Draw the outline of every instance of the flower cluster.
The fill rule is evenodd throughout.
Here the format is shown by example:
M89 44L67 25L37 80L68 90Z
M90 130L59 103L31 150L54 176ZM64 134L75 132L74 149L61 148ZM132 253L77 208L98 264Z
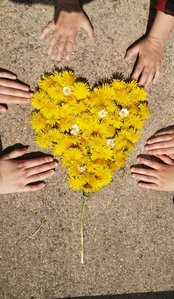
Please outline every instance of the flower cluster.
M144 120L149 117L149 107L146 98L147 94L145 90L139 87L135 81L127 82L115 79L108 83L103 84L91 90L88 84L78 80L72 71L64 71L62 72L56 72L52 75L44 76L40 81L32 99L32 104L35 110L32 114L31 119L32 128L36 131L36 143L42 148L49 148L54 155L60 155L62 165L67 168L70 187L77 190L82 190L85 192L92 192L100 190L103 186L109 184L112 180L113 175L116 170L124 166L129 154L134 148L134 143L140 138L140 132L144 125Z

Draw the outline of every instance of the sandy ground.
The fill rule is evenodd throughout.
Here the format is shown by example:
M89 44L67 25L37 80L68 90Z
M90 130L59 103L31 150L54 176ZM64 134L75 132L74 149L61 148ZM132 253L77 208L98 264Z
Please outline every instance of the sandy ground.
M79 246L80 242L79 223L82 199L81 192L72 192L67 185L65 171L59 166L55 176L48 180L46 187L41 191L33 193L0 196L1 213L0 292L0 299L52 299L64 297L110 294L117 294L143 292L168 291L174 290L172 278L174 262L173 257L173 194L139 189L129 175L129 168L138 154L143 152L143 146L147 138L160 128L173 125L174 108L173 103L174 53L173 49L174 33L166 47L160 79L148 96L151 108L151 118L147 121L140 140L126 166L126 175L123 180L120 173L116 174L113 182L98 193L92 195L87 205L85 218L86 230L85 238L86 242L85 265L80 265ZM45 72L53 71L55 67L69 66L74 69L76 74L87 78L92 85L100 79L109 78L116 72L121 73L126 77L131 73L133 62L125 63L123 57L127 47L145 33L149 10L149 0L138 1L134 0L99 0L89 1L84 7L95 28L96 42L92 47L87 42L84 34L80 34L77 41L74 57L71 62L54 63L46 54L48 39L43 42L38 41L38 33L53 16L54 6L48 5L43 1L26 1L28 5L21 1L12 1L0 0L0 67L16 72L20 79L30 84L33 89L36 85L39 78ZM34 134L30 126L29 119L32 110L31 106L21 106L17 105L10 107L7 113L0 120L0 130L3 149L16 143L30 144L30 151L39 150L34 144ZM44 216L46 221L39 232L31 238Z

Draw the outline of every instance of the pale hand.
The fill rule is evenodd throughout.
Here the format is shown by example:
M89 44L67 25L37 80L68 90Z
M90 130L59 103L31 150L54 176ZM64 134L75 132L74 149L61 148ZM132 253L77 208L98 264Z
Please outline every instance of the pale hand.
M40 37L41 40L44 39L47 34L51 32L53 34L48 47L48 55L51 55L55 46L57 46L57 49L56 60L60 62L64 55L66 60L70 60L75 42L75 40L77 33L81 30L79 29L84 29L86 32L89 40L92 41L94 40L94 32L92 27L88 18L82 10L69 12L60 9L57 13L58 17L56 22L53 20L49 23L43 31Z
M32 95L32 92L30 92L29 87L25 84L19 83L15 80L18 78L14 75L8 72L4 72L0 71L0 113L6 112L6 111L8 108L7 104L27 104L29 101Z
M147 89L151 84L155 84L156 83L159 76L161 63L163 52L164 47L164 43L158 39L150 36L148 36L133 46L126 52L125 59L126 61L130 60L134 55L138 56L138 61L136 65L132 75L132 79L138 81L140 86L142 86Z
M35 191L41 189L46 184L42 181L51 176L55 173L55 167L57 166L57 162L53 158L48 156L39 158L26 159L20 160L13 160L27 153L27 149L25 147L24 149L20 149L12 151L8 154L4 155L0 158L0 194L4 194L20 192Z
M167 155L172 158L174 158L174 130L168 130L170 131L165 131L156 133L153 138L148 139L146 146L145 144L145 149L147 150L149 154L158 155Z
M148 189L152 189L160 191L174 191L174 160L167 156L163 155L159 156L159 158L167 164L164 164L159 162L153 161L143 158L138 158L138 163L144 164L146 166L150 167L149 169L141 167L141 168L135 166L131 167L131 175L134 179L138 181L138 186L142 188Z

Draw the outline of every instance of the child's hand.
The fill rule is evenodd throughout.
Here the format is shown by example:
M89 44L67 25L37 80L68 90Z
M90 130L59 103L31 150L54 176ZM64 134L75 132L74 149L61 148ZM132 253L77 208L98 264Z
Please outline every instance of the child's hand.
M153 138L150 138L145 146L145 148L148 152L149 154L158 155L167 155L171 157L171 158L174 157L174 130L169 130L171 131L166 131L160 132L155 134Z
M25 84L18 83L16 80L17 79L15 75L11 74L12 73L4 72L0 71L0 113L5 112L7 109L7 104L11 103L24 104L28 103L30 98L31 98L32 94L29 90L29 87Z
M19 192L35 191L40 189L45 186L44 180L49 177L53 175L55 172L54 168L57 166L57 162L55 162L53 158L48 156L46 157L28 159L18 160L13 160L27 153L27 148L15 150L10 153L5 155L0 158L0 194L5 194Z
M139 85L145 87L143 88L148 88L151 84L155 84L159 76L160 70L161 61L163 53L164 43L159 39L148 36L129 49L126 53L125 58L127 61L133 57L133 56L138 55L138 61L136 65L132 75L132 79L139 81Z
M165 158L161 156L160 158L166 163L168 159L168 163L167 165L162 163L153 161L143 158L138 158L138 162L147 166L151 168L149 169L141 167L134 167L136 166L131 167L131 175L134 179L138 181L138 186L144 188L148 189L152 189L162 191L174 191L174 160L173 160L166 156L167 160L165 160Z
M87 34L90 41L94 41L94 32L89 20L85 14L82 10L69 12L59 9L57 13L58 17L56 22L53 20L49 23L43 31L40 37L41 40L44 39L47 34L51 32L53 33L53 35L49 44L48 49L48 55L51 55L54 47L57 43L58 45L56 59L57 61L61 61L63 55L65 55L65 60L70 60L72 53L75 41L76 36L78 32L81 28L85 30Z

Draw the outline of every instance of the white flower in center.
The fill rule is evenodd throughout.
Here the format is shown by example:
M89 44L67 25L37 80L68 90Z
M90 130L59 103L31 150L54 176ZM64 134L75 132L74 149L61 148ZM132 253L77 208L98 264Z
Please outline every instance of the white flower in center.
M63 87L62 91L65 96L69 96L67 95L71 94L71 89L70 88L66 86L67 87Z
M115 146L115 142L114 139L107 139L107 143L106 141L107 145L108 146L112 148L116 147Z
M99 117L102 118L106 117L108 113L104 108L102 111L101 109L98 113Z
M85 165L80 167L79 166L79 171L80 173L84 173L86 171L87 167Z
M122 108L119 112L119 116L123 118L127 116L129 113L129 112L126 108Z
M73 126L72 124L72 128L70 132L71 135L77 135L80 131L79 126L75 124Z

